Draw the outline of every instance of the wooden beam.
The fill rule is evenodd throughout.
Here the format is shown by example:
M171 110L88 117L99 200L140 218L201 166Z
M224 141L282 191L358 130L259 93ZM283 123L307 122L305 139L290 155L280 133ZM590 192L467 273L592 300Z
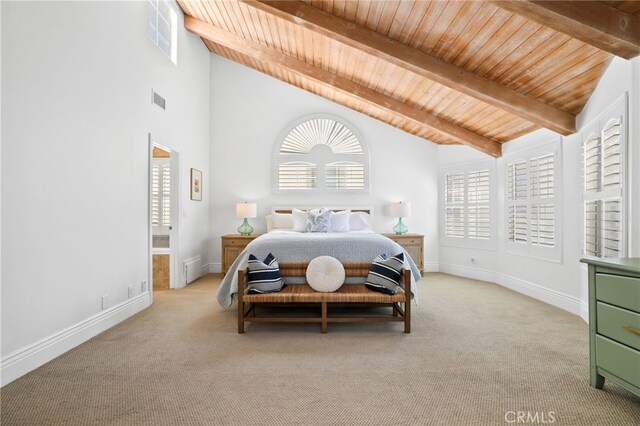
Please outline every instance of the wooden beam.
M299 1L266 1L242 0L243 3L327 37L338 41L352 48L384 60L392 64L508 112L523 118L533 123L565 135L576 133L576 120L575 115L559 109L488 79L484 78L452 64L386 37L378 33L325 12Z
M546 26L598 48L624 58L629 59L640 55L640 16L635 16L603 3L596 1L530 1L526 0L510 1L499 1L491 0L492 3L501 8L517 14L542 25Z
M356 83L350 80L319 68L248 39L242 37L190 16L185 16L184 24L187 30L205 39L261 61L267 62L283 68L295 74L312 80L344 95L349 96L367 104L399 116L410 121L429 128L458 142L475 148L494 157L501 157L501 144L497 142L429 113L412 107L398 100Z

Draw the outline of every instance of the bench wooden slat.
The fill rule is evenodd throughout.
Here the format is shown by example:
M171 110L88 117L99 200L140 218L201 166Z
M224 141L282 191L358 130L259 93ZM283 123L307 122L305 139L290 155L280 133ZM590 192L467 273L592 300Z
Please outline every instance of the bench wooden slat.
M316 292L307 284L289 284L278 293L252 294L245 293L243 298L244 302L252 303L319 303L323 302L340 303L383 303L404 302L406 297L404 292L401 288L396 295L389 295L373 291L365 287L365 284L345 284L336 291L328 293Z

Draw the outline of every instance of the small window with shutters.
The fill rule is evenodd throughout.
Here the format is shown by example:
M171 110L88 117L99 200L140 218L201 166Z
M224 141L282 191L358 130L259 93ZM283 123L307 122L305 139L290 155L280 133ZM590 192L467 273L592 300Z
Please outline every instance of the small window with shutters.
M506 167L505 180L506 195L505 206L507 250L511 252L549 260L561 261L561 253L559 231L560 216L558 179L559 173L559 148L560 140L539 144L531 148L505 155Z
M153 233L155 235L168 235L171 227L171 183L170 158L154 158L152 163L151 202L151 210Z
M176 7L171 0L148 0L148 34L153 43L160 48L174 64L177 64L177 19L178 17Z
M441 169L441 182L442 198L444 207L441 212L441 242L446 245L495 249L495 225L491 219L494 200L492 188L495 165L494 159L486 161L446 166Z
M362 142L350 125L337 117L321 115L304 118L298 121L287 130L278 144L274 159L274 192L295 192L302 191L319 192L324 191L329 192L368 193L368 154Z
M625 128L626 118L626 95L619 99L592 123L588 125L583 133L583 255L598 258L618 258L626 256L626 221L624 196L625 184L625 158L627 145Z

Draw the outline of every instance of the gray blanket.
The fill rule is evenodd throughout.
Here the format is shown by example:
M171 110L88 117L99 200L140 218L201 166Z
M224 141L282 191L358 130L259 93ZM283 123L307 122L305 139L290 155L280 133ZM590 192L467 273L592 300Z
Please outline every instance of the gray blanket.
M237 275L238 271L246 267L249 254L253 254L262 260L271 252L276 257L279 263L288 262L308 262L316 257L324 255L332 256L343 262L370 262L377 256L381 254L392 256L401 252L405 253L405 266L411 269L412 273L411 288L413 298L417 303L417 292L416 281L420 279L421 275L414 261L402 247L387 237L373 233L299 233L295 232L281 233L275 232L263 235L252 241L233 263L224 278L217 292L218 303L223 307L230 307L238 289ZM358 282L364 282L364 278L347 279L347 283ZM289 283L301 282L293 278L286 278L284 282Z

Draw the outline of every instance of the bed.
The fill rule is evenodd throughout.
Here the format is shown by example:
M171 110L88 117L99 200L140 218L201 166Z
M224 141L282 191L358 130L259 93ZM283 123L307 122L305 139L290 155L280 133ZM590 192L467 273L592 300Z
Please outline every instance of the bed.
M246 268L248 256L252 254L262 260L271 252L281 263L308 262L316 257L324 255L332 256L343 262L370 262L377 256L381 254L392 256L401 252L405 254L405 266L411 270L411 289L413 300L418 301L416 283L421 277L420 271L413 260L400 245L385 236L375 233L369 229L360 229L349 232L330 232L326 233L308 232L299 232L282 229L275 229L253 240L237 258L225 276L217 292L217 301L221 306L226 308L230 307L237 293L238 285L238 271ZM346 281L345 285L352 283L362 283L365 278L351 278ZM284 282L293 284L302 282L300 278L287 278ZM283 209L273 209L277 213L286 214L287 210ZM359 212L369 212L364 209Z

